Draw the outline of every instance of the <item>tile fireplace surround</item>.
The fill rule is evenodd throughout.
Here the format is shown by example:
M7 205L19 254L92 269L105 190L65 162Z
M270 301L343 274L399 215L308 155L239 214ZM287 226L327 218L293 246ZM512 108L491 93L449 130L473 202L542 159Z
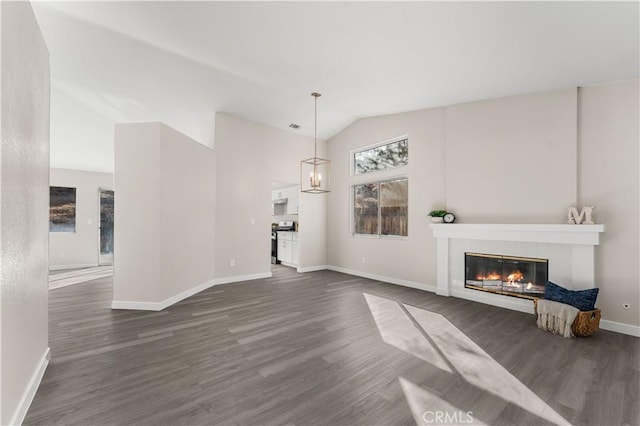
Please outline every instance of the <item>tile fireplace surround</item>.
M595 287L594 255L595 247L600 241L600 233L604 232L604 225L527 224L429 224L437 241L437 294L462 298L533 314L533 305L531 300L473 290L464 287L465 275L464 253L469 252L528 257L549 259L549 280L573 290L581 290Z

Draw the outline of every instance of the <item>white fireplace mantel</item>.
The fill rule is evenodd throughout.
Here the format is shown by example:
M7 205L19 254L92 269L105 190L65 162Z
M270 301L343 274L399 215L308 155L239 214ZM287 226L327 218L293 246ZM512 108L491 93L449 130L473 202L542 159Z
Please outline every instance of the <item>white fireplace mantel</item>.
M488 296L477 291L461 288L458 282L453 285L450 273L450 239L470 240L501 241L528 244L537 243L569 245L571 254L571 280L573 289L593 288L595 284L594 257L594 247L600 243L600 234L604 232L604 225L536 224L429 224L434 236L437 240L437 294L444 296L456 296L520 310L528 310L523 305L503 296L495 295Z
M430 224L435 238L478 239L482 240L511 241L570 244L598 245L600 233L604 232L604 225L535 224Z

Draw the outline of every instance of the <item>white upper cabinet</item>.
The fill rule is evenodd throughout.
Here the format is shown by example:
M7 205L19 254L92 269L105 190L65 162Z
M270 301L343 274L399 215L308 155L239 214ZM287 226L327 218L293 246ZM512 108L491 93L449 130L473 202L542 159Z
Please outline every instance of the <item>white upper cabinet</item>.
M299 188L298 184L295 186L286 188L288 201L287 204L287 215L293 215L298 214Z
M299 202L299 195L300 189L299 185L290 184L291 186L276 189L272 189L272 194L271 199L274 200L287 199L287 204L272 204L272 215L280 216L281 215L297 215L299 210L298 204Z

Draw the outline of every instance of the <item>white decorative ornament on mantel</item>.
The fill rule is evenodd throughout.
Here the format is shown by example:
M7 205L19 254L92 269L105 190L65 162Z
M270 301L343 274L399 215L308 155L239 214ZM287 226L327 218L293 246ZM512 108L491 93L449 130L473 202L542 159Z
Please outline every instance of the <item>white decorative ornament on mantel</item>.
M583 207L578 214L577 208L572 206L568 208L568 216L567 224L580 224L591 225L595 224L592 217L592 213L596 206L589 206Z

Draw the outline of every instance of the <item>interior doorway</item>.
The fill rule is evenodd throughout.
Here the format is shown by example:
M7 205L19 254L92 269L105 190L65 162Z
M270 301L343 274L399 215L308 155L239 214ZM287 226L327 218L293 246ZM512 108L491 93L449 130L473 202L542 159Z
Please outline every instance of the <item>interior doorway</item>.
M99 189L99 196L100 203L99 207L100 215L99 238L99 265L113 265L113 259L114 227L114 190Z
M272 181L271 189L272 191L272 207L271 212L272 216L271 225L271 260L272 266L280 264L291 267L298 267L298 241L297 226L299 214L299 201L300 185L292 182L286 182Z

